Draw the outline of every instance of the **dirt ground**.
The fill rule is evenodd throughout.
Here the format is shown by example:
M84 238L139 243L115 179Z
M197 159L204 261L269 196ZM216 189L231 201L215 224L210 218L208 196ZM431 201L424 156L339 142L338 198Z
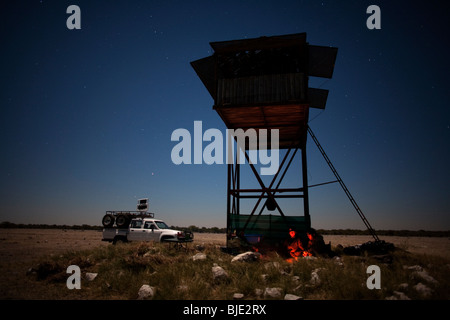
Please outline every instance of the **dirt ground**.
M0 265L6 261L10 263L15 262L28 262L45 255L59 254L68 250L79 250L90 249L97 246L103 246L110 245L110 243L101 241L102 235L102 231L94 231L47 229L0 229ZM392 243L396 246L414 253L437 255L450 258L450 238L426 237L407 237L381 236L380 239ZM323 235L325 243L330 243L333 247L339 244L346 246L359 244L373 240L370 236L355 236L349 235L347 236ZM194 239L194 244L212 244L225 245L226 241L224 234L203 233L196 233Z
M101 241L102 231L94 231L47 229L0 229L0 299L7 299L19 295L18 290L26 290L27 286L26 275L27 270L34 265L37 260L44 256L60 254L69 250L78 250L91 249L98 246L107 246L111 243ZM438 255L450 259L450 238L416 237L387 237L380 238L412 253ZM360 244L372 240L370 236L331 236L324 235L324 243L329 243L333 246L340 244L344 246ZM226 245L225 234L196 233L193 244L209 244Z
M450 259L450 238L444 237L411 237L389 236L379 236L380 240L392 243L397 247L416 254L426 254L440 256ZM354 236L350 235L346 236L340 235L323 235L325 243L331 242L332 247L338 244L345 246L361 244L374 239L370 236Z

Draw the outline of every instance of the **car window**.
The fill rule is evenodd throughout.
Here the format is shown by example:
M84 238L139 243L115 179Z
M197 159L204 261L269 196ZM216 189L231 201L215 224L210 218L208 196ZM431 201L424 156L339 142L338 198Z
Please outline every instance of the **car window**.
M143 222L140 220L133 220L131 223L131 228L142 228Z
M169 227L162 221L155 221L155 222L160 229L169 229Z
M152 222L148 221L146 221L144 225L144 229L151 229L151 226L154 225Z

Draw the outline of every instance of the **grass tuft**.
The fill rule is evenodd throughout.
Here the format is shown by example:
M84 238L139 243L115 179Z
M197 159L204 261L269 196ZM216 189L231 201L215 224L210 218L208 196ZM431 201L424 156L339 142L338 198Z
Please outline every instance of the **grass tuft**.
M242 293L245 299L273 299L264 295L265 288L282 288L282 297L289 292L305 299L384 299L398 295L399 290L412 299L450 299L449 261L442 257L423 255L414 255L402 250L398 250L387 256L343 256L332 258L300 259L292 264L273 252L269 252L254 262L231 262L232 256L223 252L215 245L206 245L202 252L206 254L206 259L193 261L192 256L199 252L191 248L187 250L178 250L164 243L124 243L80 251L70 251L58 256L42 258L35 267L34 278L30 278L34 285L37 299L44 297L48 299L137 299L139 289L144 283L156 288L154 299L182 299L203 300L232 299L234 293ZM74 264L80 266L82 274L93 271L99 275L92 281L88 281L83 278L81 290L70 290L66 288L67 267ZM369 290L366 285L368 276L366 268L370 265L379 265L381 272L381 290ZM216 263L228 273L228 278L224 281L214 282L212 268ZM428 287L431 293L427 296L416 290L415 286L420 282ZM419 266L435 281L425 280L412 266Z

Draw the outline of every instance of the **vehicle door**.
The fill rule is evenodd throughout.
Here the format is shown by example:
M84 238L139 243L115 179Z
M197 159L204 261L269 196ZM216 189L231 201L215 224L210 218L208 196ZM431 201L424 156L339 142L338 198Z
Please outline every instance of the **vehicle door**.
M162 231L159 229L153 221L145 221L144 225L145 235L145 241L159 241L160 235Z
M128 240L131 241L141 241L145 240L145 230L142 228L144 224L142 220L135 219L131 221L129 229Z

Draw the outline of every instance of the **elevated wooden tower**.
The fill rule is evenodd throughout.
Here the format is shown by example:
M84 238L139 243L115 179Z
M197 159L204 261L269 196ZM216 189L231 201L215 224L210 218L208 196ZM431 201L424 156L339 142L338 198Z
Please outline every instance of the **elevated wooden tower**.
M306 231L311 225L309 210L306 153L306 144L308 131L309 107L324 109L329 90L309 88L308 81L310 76L326 78L332 77L338 48L310 45L306 40L306 33L216 42L209 43L214 51L213 55L190 63L214 100L214 108L229 129L255 129L258 134L261 129L279 129L279 149L287 150L269 186L264 184L253 164L249 164L259 184L259 188L241 188L240 165L236 163L228 165L227 188L227 221L228 239L235 237L250 241L279 241L287 236L289 227L293 227L300 231ZM299 188L280 188L281 183L298 150L300 150L301 169ZM303 208L299 208L299 214L302 210L304 215L286 216L279 204L281 198L303 198ZM240 201L244 199L256 199L256 204L250 212L241 212ZM278 211L279 215L262 215L264 209L271 211ZM248 161L247 150L252 147L246 146L245 155Z

